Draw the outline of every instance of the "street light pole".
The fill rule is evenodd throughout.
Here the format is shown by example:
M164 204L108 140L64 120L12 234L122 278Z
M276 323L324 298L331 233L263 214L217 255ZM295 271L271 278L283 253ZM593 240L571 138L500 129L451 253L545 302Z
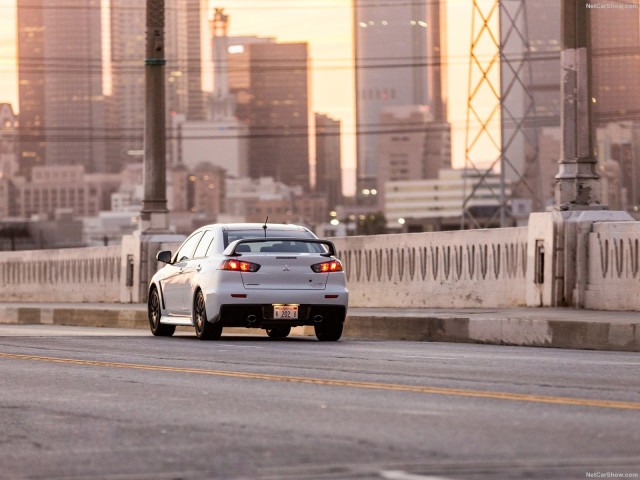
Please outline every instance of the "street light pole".
M529 217L528 255L533 268L527 269L527 306L569 306L584 307L587 293L590 236L595 222L619 222L633 220L630 215L622 211L611 211L601 203L600 180L595 159L591 112L592 98L590 88L590 25L589 4L582 0L562 0L562 47L561 60L562 82L561 86L562 102L561 124L562 150L555 188L555 205L546 212L534 212Z
M146 0L146 28L145 89L145 129L144 152L144 197L142 202L141 219L141 231L146 232L162 232L168 230L168 214L166 193L165 92L164 78L166 61L164 57L164 0Z
M562 95L561 118L562 140L562 156L559 162L559 172L556 176L554 209L563 211L603 209L598 198L600 191L600 178L597 171L593 148L591 108L592 100L590 84L590 16L584 0L562 0L562 45L561 62L562 78L561 91Z

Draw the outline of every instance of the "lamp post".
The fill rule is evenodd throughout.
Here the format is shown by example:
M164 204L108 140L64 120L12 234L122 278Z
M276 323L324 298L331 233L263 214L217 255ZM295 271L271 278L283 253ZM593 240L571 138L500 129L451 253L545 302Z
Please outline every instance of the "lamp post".
M146 0L146 28L145 89L145 127L144 150L144 194L141 213L141 231L146 232L163 232L168 230L168 214L166 192L166 169L165 92L164 73L166 61L164 57L164 0Z
M561 108L562 156L559 162L559 172L556 176L554 209L562 211L603 209L598 196L600 188L600 178L597 172L593 148L591 108L592 99L590 84L590 17L587 6L583 0L562 0L562 42L561 63L562 79L561 88L562 104Z

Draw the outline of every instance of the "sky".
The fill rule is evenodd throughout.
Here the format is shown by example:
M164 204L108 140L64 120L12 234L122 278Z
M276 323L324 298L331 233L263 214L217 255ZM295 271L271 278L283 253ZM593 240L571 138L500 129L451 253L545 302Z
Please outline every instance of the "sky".
M309 43L312 69L311 88L312 111L327 114L342 121L342 164L345 171L345 193L353 194L355 159L354 74L353 70L352 21L351 0L210 0L210 13L214 7L222 7L230 17L230 35L255 35L276 37L278 41L305 41ZM448 71L447 80L449 119L452 124L452 154L454 167L463 167L465 160L465 126L468 86L472 4L471 0L446 0ZM15 0L0 0L0 102L10 102L18 112L15 17Z

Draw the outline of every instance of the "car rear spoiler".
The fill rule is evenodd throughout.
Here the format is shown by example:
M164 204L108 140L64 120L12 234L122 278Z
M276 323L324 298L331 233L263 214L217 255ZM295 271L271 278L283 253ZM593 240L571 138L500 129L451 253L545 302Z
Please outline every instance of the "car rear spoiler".
M266 237L264 238L250 238L237 240L228 245L228 246L223 253L226 256L241 256L243 252L237 252L237 247L242 244L253 243L260 243L277 241L288 242L310 243L326 245L329 251L319 255L326 257L332 257L336 255L336 249L334 243L328 240L318 239L300 238L278 237Z

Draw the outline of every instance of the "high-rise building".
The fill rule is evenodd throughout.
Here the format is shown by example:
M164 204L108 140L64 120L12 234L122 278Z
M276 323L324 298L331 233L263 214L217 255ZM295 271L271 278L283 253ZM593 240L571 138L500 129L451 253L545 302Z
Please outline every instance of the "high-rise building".
M560 92L561 68L560 62L561 42L561 26L560 3L555 0L544 0L534 1L526 0L526 31L528 38L530 50L530 68L522 73L534 100L536 123L539 127L552 126L559 126L560 122L561 98Z
M205 95L202 89L202 62L201 37L208 32L206 19L206 15L208 10L208 0L185 0L184 8L184 12L186 16L186 29L185 33L186 41L186 66L188 99L186 113L188 118L194 120L202 119L206 118L206 104Z
M330 208L335 208L342 200L341 144L340 133L340 121L333 119L327 115L315 113L315 136L316 154L315 177L315 191L321 194L325 194Z
M17 0L18 67L20 112L22 120L20 127L20 173L30 177L32 167L40 165L59 165L70 164L83 165L88 172L106 171L105 156L104 130L105 124L101 51L101 0L89 0L68 2L63 6L54 0Z
M0 103L0 177L12 177L18 173L18 129L19 125L18 118L13 111L11 104L7 103Z
M308 190L310 184L309 165L309 93L308 44L303 42L287 43L278 43L273 39L256 39L252 37L229 37L228 54L228 75L230 92L236 95L236 116L249 125L248 171L251 178L270 177L289 185L299 185Z
M591 91L594 102L592 106L595 126L601 126L608 123L630 120L629 115L633 114L636 119L640 110L640 86L637 81L640 76L640 57L638 50L640 43L640 8L590 8L591 24L592 66L591 70L592 86Z
M214 75L213 93L207 111L206 119L189 119L187 115L179 114L172 115L171 122L173 137L171 154L174 167L183 166L189 169L193 169L203 162L218 166L225 170L227 176L238 177L247 176L248 138L248 125L236 117L236 105L235 96L229 90L227 60L228 54L228 34L229 16L220 8L216 8L210 23L212 36Z
M592 106L595 125L601 125L615 121L628 121L627 114L640 111L640 87L637 83L637 79L640 75L640 56L636 54L640 41L640 16L638 8L589 8L591 32L591 91L594 102ZM530 44L531 74L532 79L529 86L534 96L537 124L541 126L560 126L561 92L561 69L560 64L561 42L561 26L560 3L555 0L524 0L526 9L526 33Z
M143 62L145 57L146 21L145 0L110 0L110 28L109 63L111 74L111 94L109 100L109 124L112 140L109 145L109 164L113 170L118 170L134 155L143 150L143 130L145 115ZM202 25L206 10L206 0L175 0L165 4L166 105L168 117L173 112L183 114L190 120L205 119L205 102L202 90L201 43ZM169 131L167 136L172 137L174 132ZM169 127L173 122L167 121ZM168 152L175 150L169 147Z
M425 106L389 106L384 108L381 114L380 121L382 133L379 133L377 178L385 182L425 179L438 179L440 170L451 169L450 129L448 124L444 122L435 122L431 111ZM384 208L385 196L385 188L383 183L376 189L377 201L380 209ZM407 129L405 125L412 125L412 129Z
M369 190L376 185L378 136L380 129L380 116L385 106L404 105L425 105L432 109L435 120L446 121L446 106L442 90L442 65L441 58L444 54L444 44L441 40L441 2L415 2L380 0L370 0L365 2L353 0L354 22L354 45L356 89L357 175L357 191ZM418 128L417 126L405 125L406 129Z

